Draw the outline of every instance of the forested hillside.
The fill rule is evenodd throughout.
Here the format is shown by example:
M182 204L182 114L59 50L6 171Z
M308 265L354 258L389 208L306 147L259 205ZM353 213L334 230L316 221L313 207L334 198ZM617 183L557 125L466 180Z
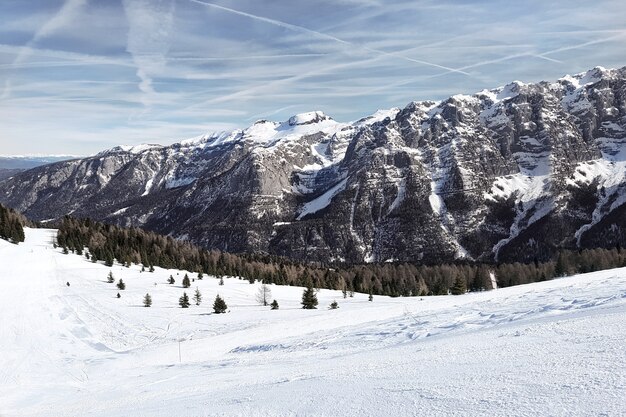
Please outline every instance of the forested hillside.
M261 280L268 283L343 290L345 294L357 292L397 296L452 294L491 289L490 273L494 274L500 287L547 280L555 277L622 266L626 265L626 257L619 247L612 250L600 249L577 251L561 251L555 261L543 262L502 264L462 263L435 265L421 265L405 263L366 264L353 266L298 263L278 257L265 255L236 255L213 250L205 250L187 241L181 241L137 228L125 228L95 222L89 219L77 219L65 216L58 231L58 244L69 251L81 254L87 249L86 255L94 262L100 260L111 266L116 261L125 265L142 264L147 268L154 266L181 269L218 276L238 276L252 281Z

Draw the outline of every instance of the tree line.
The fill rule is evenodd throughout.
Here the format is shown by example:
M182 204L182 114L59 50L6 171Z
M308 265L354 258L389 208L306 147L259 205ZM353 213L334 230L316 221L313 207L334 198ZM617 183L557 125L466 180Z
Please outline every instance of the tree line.
M24 241L25 237L23 227L31 224L26 218L16 211L10 208L8 208L0 204L0 238L16 244Z
M57 242L64 250L82 254L86 247L92 261L103 261L111 267L116 259L121 265L142 264L147 268L159 267L173 268L218 276L238 276L247 279L252 283L256 281L285 285L342 290L344 294L358 292L380 295L399 296L424 296L492 289L491 273L495 275L498 286L503 287L547 280L560 276L626 266L626 254L618 247L610 249L561 250L555 259L547 262L492 264L467 261L440 265L422 265L410 263L390 263L355 265L334 265L306 264L267 254L233 254L201 248L187 241L183 241L134 227L127 228L96 222L89 219L78 219L65 216L58 229Z

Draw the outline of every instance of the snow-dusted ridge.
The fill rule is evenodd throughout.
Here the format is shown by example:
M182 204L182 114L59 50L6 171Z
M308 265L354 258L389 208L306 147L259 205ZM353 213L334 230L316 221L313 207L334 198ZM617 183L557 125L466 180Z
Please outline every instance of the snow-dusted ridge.
M400 110L398 107L386 110L378 110L373 114L355 122L347 123L336 122L333 118L320 111L300 113L290 117L287 121L277 122L261 119L245 129L237 129L230 131L211 132L170 145L172 147L188 151L203 149L212 149L239 143L248 143L254 146L270 146L282 141L320 132L331 135L351 126L360 127L380 122L388 118L393 119ZM120 145L96 154L95 156L125 152L136 154L152 151L156 151L169 147L153 144L142 144L138 145Z

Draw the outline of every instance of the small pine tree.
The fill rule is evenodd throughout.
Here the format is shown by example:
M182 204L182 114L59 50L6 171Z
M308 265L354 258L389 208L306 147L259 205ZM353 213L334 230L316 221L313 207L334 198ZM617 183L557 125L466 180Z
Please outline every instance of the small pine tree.
M203 274L200 270L200 272L198 272L197 278L198 280L202 280L203 278Z
M561 252L560 252L557 258L554 275L557 277L562 277L567 275L567 262L563 253Z
M200 305L202 301L202 297L201 293L198 288L196 288L195 293L193 297L193 299L196 305L198 306Z
M225 313L228 307L224 300L218 294L216 297L213 305L214 313L218 314Z
M114 283L115 280L114 279L113 273L110 271L107 278L107 282L110 283Z
M126 286L122 279L120 279L117 285L117 288L120 290L125 290Z
M306 309L316 309L318 304L317 295L316 297L315 291L312 287L308 287L308 288L304 290L302 297L302 301L301 303L303 307L301 308Z
M271 310L277 310L279 309L279 305L277 301L277 300L274 299L270 305L271 306Z
M373 300L373 295L371 291L371 289L369 292L368 301L372 302Z
M145 265L142 265L141 272L145 272Z
M189 302L189 298L186 293L185 291L182 296L179 299L179 304L181 307L182 308L188 308L190 304Z
M149 272L151 272L151 273L155 272L155 269L153 265L150 265Z
M329 309L335 309L339 308L338 304L335 299L335 301L334 301L330 304Z
M121 296L119 292L118 291L117 296L118 299L122 297Z
M466 293L467 291L466 281L465 281L464 277L460 276L458 276L455 281L453 286L451 289L451 293L454 295L461 295Z
M170 284L174 284L175 282L175 280L171 274L167 282Z
M144 307L151 307L152 303L152 299L149 293L147 293L144 298L143 303L144 303Z
M224 285L224 281L223 277L220 277L219 284L220 285Z
M189 278L187 274L186 273L183 279L182 284L183 288L189 288L191 283Z

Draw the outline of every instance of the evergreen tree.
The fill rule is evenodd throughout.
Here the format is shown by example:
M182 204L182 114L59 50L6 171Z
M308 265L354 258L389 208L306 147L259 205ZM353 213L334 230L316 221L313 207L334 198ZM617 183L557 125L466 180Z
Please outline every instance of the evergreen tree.
M565 256L562 251L560 252L557 258L556 264L555 266L554 275L557 277L562 277L566 275L567 273L567 268Z
M113 275L112 271L110 271L107 278L107 282L110 283L114 283L115 280Z
M220 287L222 285L224 285L224 281L223 277L220 277L219 283Z
M215 299L213 306L214 312L217 314L225 313L228 307L224 300L218 294Z
M197 306L201 305L202 297L201 293L198 288L196 288L193 298L194 301Z
M8 240L10 242L16 244L23 242L25 237L23 227L29 223L23 216L14 210L0 205L0 239Z
M155 269L153 265L150 265L149 272L151 272L151 273L155 272Z
M167 282L170 284L174 284L175 282L175 280L171 274L170 277L169 277Z
M144 307L151 307L152 303L152 299L149 293L147 293L144 297L143 301L144 305Z
M335 309L339 308L338 305L338 304L335 299L331 304L330 303L329 309Z
M197 278L198 280L202 280L203 278L203 274L200 270L200 272L198 272Z
M370 289L368 297L368 301L372 302L373 300L373 295L371 290Z
M277 310L279 309L279 305L277 301L277 300L274 299L270 305L271 306L271 310Z
M191 283L190 284L190 280L187 274L186 273L183 279L182 284L183 288L189 288Z
M120 290L125 290L126 286L122 279L120 277L119 283L118 281L117 288Z
M461 295L466 293L467 292L467 288L465 279L461 276L457 276L454 283L453 287L451 289L451 293L454 295Z
M119 292L118 291L117 296L118 299L122 297L121 296Z
M190 304L189 299L185 291L182 296L179 299L179 304L181 307L182 308L188 308Z
M315 291L312 287L308 287L308 288L304 290L302 297L302 301L301 303L303 307L301 308L306 309L316 309L318 304L317 296L316 295Z

